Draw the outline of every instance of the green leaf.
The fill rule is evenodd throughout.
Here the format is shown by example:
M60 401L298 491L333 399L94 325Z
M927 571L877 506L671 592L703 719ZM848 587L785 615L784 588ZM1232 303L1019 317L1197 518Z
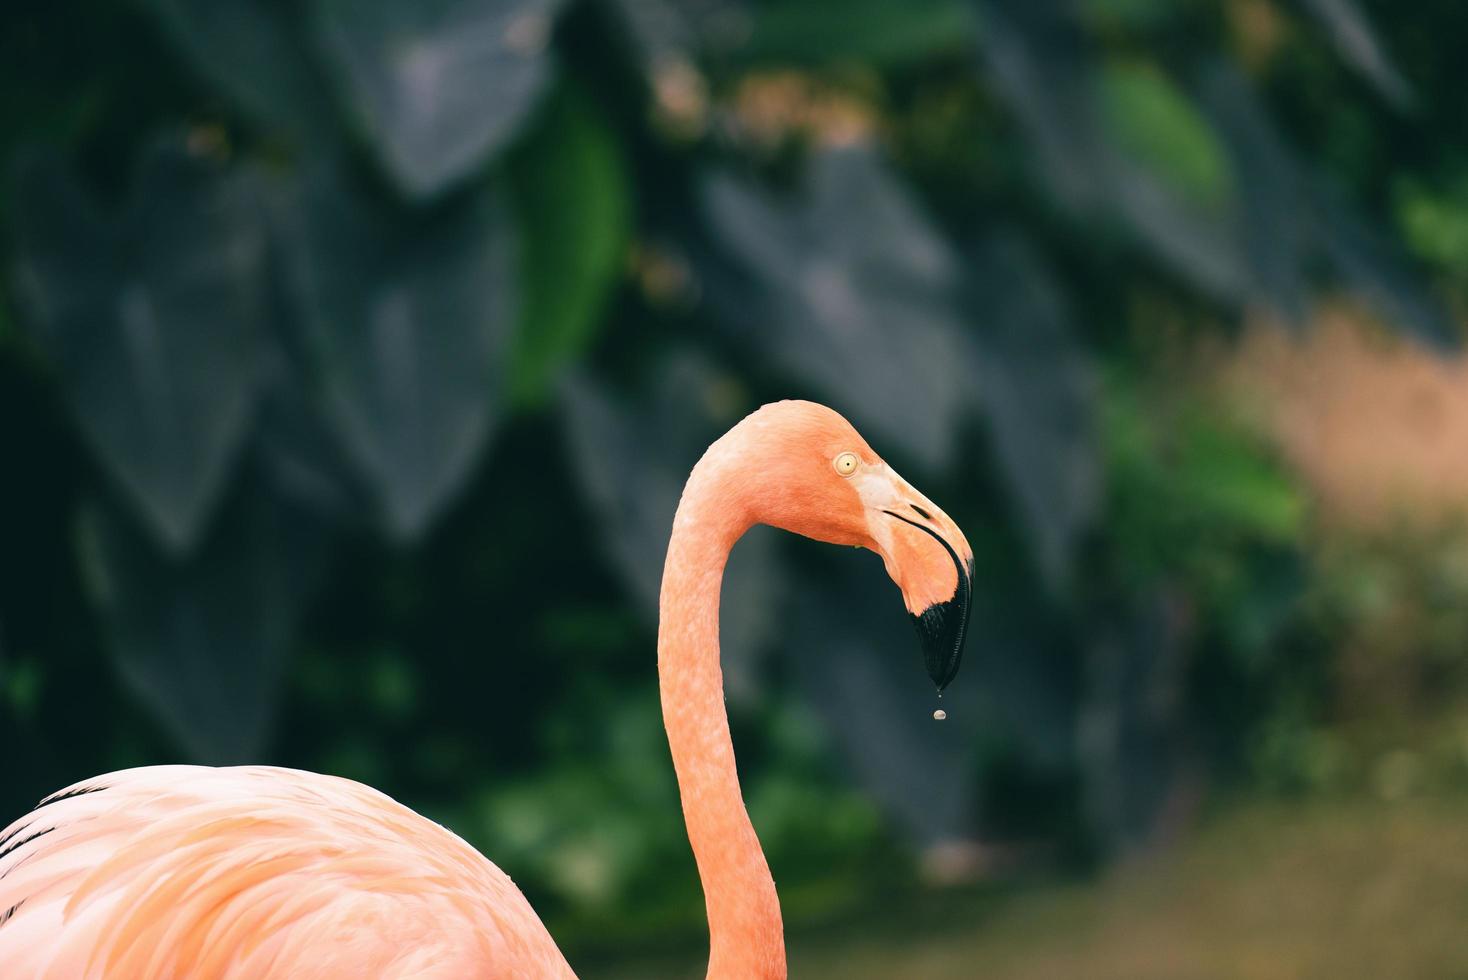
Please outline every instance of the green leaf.
M393 0L317 0L321 38L351 109L391 175L404 190L415 197L431 197L480 168L512 135L544 90L552 69L545 50L559 0L421 0L412 4Z
M1227 201L1232 189L1232 176L1224 149L1213 130L1184 93L1177 89L1168 77L1148 64L1110 63L1101 68L1099 89L1102 117L1108 131L1123 152L1154 170L1187 198L1204 205L1217 206Z
M259 483L246 483L247 491L224 510L220 521L195 554L181 561L158 552L125 515L104 504L83 511L79 543L89 591L102 615L111 652L126 683L195 759L213 765L257 760L266 743L288 651L304 601L323 554L320 530L261 490Z
M1398 110L1410 108L1414 99L1411 88L1392 60L1365 12L1352 0L1301 0L1301 4L1326 30L1342 58L1368 81Z
M965 324L959 301L965 272L958 257L872 147L856 146L827 150L811 158L798 193L781 193L723 171L714 171L703 181L702 204L716 243L727 260L702 270L710 301L721 322L765 362L788 372L822 397L836 400L865 434L903 448L923 466L937 468L949 460L972 393L972 364L966 355Z
M32 722L39 707L46 679L38 663L34 660L7 660L0 656L0 696L7 702L9 711L14 717L28 723Z
M791 61L799 63L859 62L883 65L901 64L964 50L974 37L975 23L971 5L955 0L910 0L904 4L882 0L781 0L758 6L745 56L758 61Z
M324 77L303 37L298 16L290 13L290 5L263 0L145 0L191 65L257 121L286 130L299 139L314 140L335 131L335 112L323 83Z
M1190 12L1188 8L1199 4L1186 0L1084 0L1078 10L1083 19L1090 22L1135 32L1155 30Z
M1279 465L1249 444L1244 434L1200 424L1191 433L1178 462L1184 494L1208 523L1216 527L1229 527L1263 541L1288 545L1301 534L1306 514L1305 502L1299 491Z
M1468 271L1468 177L1463 177L1445 192L1435 192L1418 183L1404 182L1396 196L1396 213L1407 244L1414 253L1437 266L1444 272L1462 279Z
M631 223L630 181L615 135L585 93L572 85L562 85L550 99L524 145L511 157L509 171L521 227L523 306L512 362L512 399L521 404L540 403L564 368L585 351L596 335L606 301L622 269Z
M1032 243L1015 233L996 232L970 250L968 302L977 325L972 333L977 352L972 361L973 396L983 412L994 457L975 453L968 464L984 471L997 465L1023 529L1029 534L1036 565L1052 588L1068 582L1076 553L1099 510L1104 480L1096 440L1097 386L1092 360L1081 341L1057 279Z
M289 286L305 332L305 346L323 383L328 420L337 438L374 493L388 532L399 541L415 541L468 480L498 421L505 361L517 317L511 223L495 196L483 188L450 206L425 213L388 209L347 183L339 172L323 170L314 174L280 210Z
M54 368L81 429L95 453L170 552L188 552L205 525L253 418L263 366L269 316L265 229L257 187L249 175L222 169L171 140L156 145L145 160L135 193L118 215L102 214L56 159L40 156L25 165L15 202L18 237L17 297L33 335Z

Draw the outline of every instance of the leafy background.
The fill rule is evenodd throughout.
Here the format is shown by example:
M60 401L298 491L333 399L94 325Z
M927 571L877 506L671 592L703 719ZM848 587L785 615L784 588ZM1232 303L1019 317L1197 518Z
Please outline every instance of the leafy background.
M708 441L762 401L798 395L831 403L964 527L976 551L978 596L967 661L939 727L900 603L874 563L757 528L735 549L724 590L724 657L746 796L780 882L794 936L949 888L952 934L969 934L1028 881L1067 881L1185 841L1210 815L1278 797L1347 827L1353 800L1457 799L1468 782L1463 611L1468 583L1457 501L1468 480L1434 468L1461 451L1457 348L1468 287L1468 137L1458 4L1297 0L911 0L420 0L88 0L63 7L17 0L0 35L0 454L0 739L0 811L16 814L49 789L103 770L168 761L269 762L341 774L375 784L461 832L513 874L588 971L625 949L696 949L702 912L659 722L652 654L662 549L684 475ZM1365 507L1340 507L1340 491L1379 470L1396 474Z

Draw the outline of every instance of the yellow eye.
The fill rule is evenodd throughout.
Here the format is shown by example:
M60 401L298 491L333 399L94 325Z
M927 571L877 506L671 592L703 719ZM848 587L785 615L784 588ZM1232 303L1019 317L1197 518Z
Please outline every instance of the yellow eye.
M849 452L843 452L834 459L833 464L837 472L843 476L848 476L855 472L859 464L859 459L855 453Z

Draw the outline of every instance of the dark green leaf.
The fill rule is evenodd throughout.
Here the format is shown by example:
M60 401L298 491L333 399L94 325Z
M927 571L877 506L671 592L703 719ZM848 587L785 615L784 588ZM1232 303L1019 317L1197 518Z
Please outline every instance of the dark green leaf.
M1412 103L1412 93L1405 80L1390 59L1366 15L1353 0L1301 0L1302 5L1324 25L1341 56L1391 103L1399 109L1407 108Z
M711 267L712 297L723 319L782 368L809 383L816 394L850 417L879 447L900 447L926 466L937 468L948 459L973 380L963 354L958 293L961 277L958 260L869 148L854 147L824 152L813 160L799 193L782 197L729 175L716 175L705 185L703 201L718 241L735 261L735 278L727 279Z
M1217 132L1224 138L1237 177L1239 220L1244 259L1248 263L1252 292L1292 322L1303 322L1307 312L1306 258L1311 232L1298 185L1302 175L1239 74L1217 63L1205 69L1199 94Z
M753 30L744 55L755 60L806 62L852 62L884 65L911 62L939 55L964 51L971 44L975 26L972 6L962 0L913 0L897 4L882 0L779 0L755 7Z
M17 201L18 251L17 292L37 341L55 368L82 429L92 447L169 550L186 552L198 538L243 440L254 409L262 361L267 318L264 222L255 183L242 174L224 171L170 142L156 146L144 162L141 178L129 203L116 216L102 215L56 160L42 156L23 168Z
M1428 342L1446 349L1460 343L1460 329L1438 298L1432 294L1411 267L1397 242L1383 235L1357 215L1354 210L1327 187L1316 186L1311 196L1318 222L1322 249L1346 285L1371 303L1396 328L1413 332Z
M1273 126L1262 104L1242 76L1226 67L1215 66L1205 75L1204 96L1222 131L1228 134L1236 165L1249 180L1240 185L1249 262L1258 289L1288 312L1308 264L1323 259L1343 284L1369 300L1396 328L1411 331L1432 344L1454 344L1458 333L1442 303L1415 274L1398 244L1364 220L1329 182L1310 172Z
M307 368L278 352L271 360L269 378L265 386L255 441L262 465L283 498L333 524L370 526L376 517L374 503L334 431L314 391Z
M501 206L484 190L442 211L424 216L384 210L350 189L335 173L317 173L281 211L291 291L305 330L306 345L324 387L328 415L340 440L375 492L389 531L399 540L415 540L468 479L495 426L504 382L504 365L516 318L512 225Z
M1100 71L1098 90L1105 127L1120 149L1142 163L1152 168L1188 199L1214 209L1227 201L1231 194L1231 177L1226 157L1208 123L1162 72L1143 64L1109 63Z
M1098 216L1116 221L1159 261L1215 300L1237 303L1247 292L1248 274L1237 228L1226 211L1192 202L1148 163L1138 159L1108 130L1097 94L1098 65L1092 49L1077 35L1072 24L1053 24L1043 16L1016 16L990 9L981 38L984 59L997 93L1015 114L1050 193L1074 216L1092 223ZM1192 117L1192 110L1143 82L1143 98L1163 105L1158 118ZM1192 179L1209 184L1212 165L1203 139L1180 157L1195 160L1182 168L1198 172ZM1145 143L1156 153L1170 153L1165 130L1148 127ZM1198 133L1189 121L1183 127Z
M85 512L81 530L84 569L108 630L113 655L125 681L196 760L214 765L256 761L265 747L285 660L306 593L320 560L322 540L316 528L254 486L249 494L226 508L217 527L194 555L180 562L158 553L125 516L102 504Z
M559 0L426 0L412 4L388 0L317 0L321 36L353 112L398 185L415 197L431 196L474 172L505 143L528 114L552 74L545 50Z
M305 39L300 14L291 12L289 5L269 0L144 0L153 9L193 67L222 90L259 123L284 129L300 140L313 141L335 132L334 112L320 70Z
M748 39L750 28L750 13L744 0L606 0L617 12L644 60L654 66L672 59L689 60L701 54L729 52L742 46Z
M1057 589L1068 582L1077 548L1096 517L1101 501L1103 477L1094 421L1098 407L1095 371L1061 300L1060 286L1028 242L1014 235L994 235L973 256L969 294L976 310L973 393L982 411L1002 477L1046 583ZM980 457L971 461L984 469L993 463Z
M1182 2L1175 0L1082 0L1077 6L1077 13L1088 22L1111 28L1119 28L1128 32L1155 30L1168 24L1170 19L1185 15L1190 7L1199 5L1188 1Z
M1179 592L1159 587L1127 603L1130 607L1095 616L1088 638L1078 715L1077 762L1081 770L1088 829L1108 848L1135 846L1153 836L1185 771L1186 755L1178 749L1190 720L1183 711L1188 645L1186 601Z
M513 397L522 402L541 401L563 368L585 350L595 336L607 296L623 268L631 218L629 177L614 135L584 92L566 83L550 99L525 144L512 156L510 170L521 228L524 301L513 361Z

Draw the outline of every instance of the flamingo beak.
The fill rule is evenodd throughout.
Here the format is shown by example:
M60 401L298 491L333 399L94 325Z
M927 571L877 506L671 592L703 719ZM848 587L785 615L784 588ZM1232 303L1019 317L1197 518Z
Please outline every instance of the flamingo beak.
M883 463L864 469L855 477L858 493L865 506L870 545L881 554L889 575L900 588L921 643L925 666L940 694L954 679L960 667L972 601L973 553L959 528L945 513Z
M961 664L972 600L972 556L962 559L951 543L935 529L892 511L883 511L887 515L912 526L934 538L943 548L952 562L956 577L955 590L949 599L930 602L917 611L909 609L910 615L919 636L927 671L940 694L955 678Z

